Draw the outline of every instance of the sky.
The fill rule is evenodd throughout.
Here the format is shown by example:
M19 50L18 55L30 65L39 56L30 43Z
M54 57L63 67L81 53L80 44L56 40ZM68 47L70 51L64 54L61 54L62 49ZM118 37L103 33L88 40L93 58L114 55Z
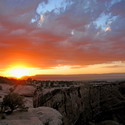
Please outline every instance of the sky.
M125 0L0 0L0 59L0 75L6 75L7 77L7 72L17 67L27 68L32 75L39 74L87 74L114 73L125 73Z

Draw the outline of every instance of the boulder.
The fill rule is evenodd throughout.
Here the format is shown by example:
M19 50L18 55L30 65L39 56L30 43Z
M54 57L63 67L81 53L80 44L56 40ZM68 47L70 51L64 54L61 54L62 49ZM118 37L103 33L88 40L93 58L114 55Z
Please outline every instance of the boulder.
M0 120L0 125L62 125L62 115L57 111L51 108L47 107L40 107L38 108L30 108L28 112L21 112L17 111L12 114L8 116L6 116L6 119L2 120Z

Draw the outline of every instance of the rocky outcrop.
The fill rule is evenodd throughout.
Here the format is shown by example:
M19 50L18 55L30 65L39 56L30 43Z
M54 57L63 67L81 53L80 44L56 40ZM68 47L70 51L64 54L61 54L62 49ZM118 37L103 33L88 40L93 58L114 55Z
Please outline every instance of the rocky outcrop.
M122 85L118 83L109 83L107 84L103 83L99 84L93 83L95 84L91 83L90 84L86 84L78 86L67 88L63 88L52 90L52 91L45 94L40 90L36 90L33 101L34 103L34 107L45 106L51 107L58 110L63 116L63 119L64 125L88 125L96 123L97 124L98 123L102 124L102 121L109 120L115 121L114 122L114 123L118 122L122 124L125 124L125 112L124 114L125 106L125 96L124 91L125 91L123 83Z
M30 111L26 112L15 112L12 114L8 116L7 116L5 120L0 120L0 125L62 125L62 115L57 111L51 108L47 107L40 107L38 108L32 108L28 110Z
M46 106L51 107L59 111L63 116L63 120L66 125L72 125L72 123L73 123L79 118L80 112L82 112L84 108L84 106L83 102L86 95L87 94L85 94L87 90L82 91L80 90L85 88L79 87L71 87L73 88L57 89L56 89L44 95L42 95L42 91L40 94L40 91L36 91L34 98L34 107L42 106Z
M26 97L33 97L34 92L36 88L34 86L28 85L19 85L15 87L14 92Z
M35 89L37 88L31 85L12 85L6 84L2 84L0 85L2 88L2 90L0 90L0 104L3 100L3 97L9 93L11 91L13 91L15 93L21 94L20 95L25 97L25 103L27 104L24 104L28 107L33 107L32 97L33 97Z

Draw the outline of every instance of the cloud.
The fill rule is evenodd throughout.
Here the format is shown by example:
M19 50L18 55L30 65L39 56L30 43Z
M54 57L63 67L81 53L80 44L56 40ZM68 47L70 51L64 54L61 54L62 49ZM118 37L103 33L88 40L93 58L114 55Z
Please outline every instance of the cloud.
M106 66L102 68L124 68L125 66L114 65L112 66Z
M125 20L124 11L124 1L122 0L73 0L69 0L65 1L59 0L58 2L53 0L36 0L34 3L34 0L0 0L0 18L1 16L0 25L0 58L2 58L1 64L6 65L14 61L17 62L25 62L42 68L55 67L59 65L64 65L81 66L97 64L110 62L117 61L125 61L125 55L124 57L125 49L125 28L124 24Z

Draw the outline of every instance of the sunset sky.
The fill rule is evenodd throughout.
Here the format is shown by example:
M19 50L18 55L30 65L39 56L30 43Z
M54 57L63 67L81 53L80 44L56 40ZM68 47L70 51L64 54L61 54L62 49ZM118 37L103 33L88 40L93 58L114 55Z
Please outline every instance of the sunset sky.
M22 72L26 73L23 75L50 74L87 74L114 73L125 73L125 0L0 0L0 75L5 76L10 76L15 73L18 73L14 70L18 69L22 69L21 73Z

